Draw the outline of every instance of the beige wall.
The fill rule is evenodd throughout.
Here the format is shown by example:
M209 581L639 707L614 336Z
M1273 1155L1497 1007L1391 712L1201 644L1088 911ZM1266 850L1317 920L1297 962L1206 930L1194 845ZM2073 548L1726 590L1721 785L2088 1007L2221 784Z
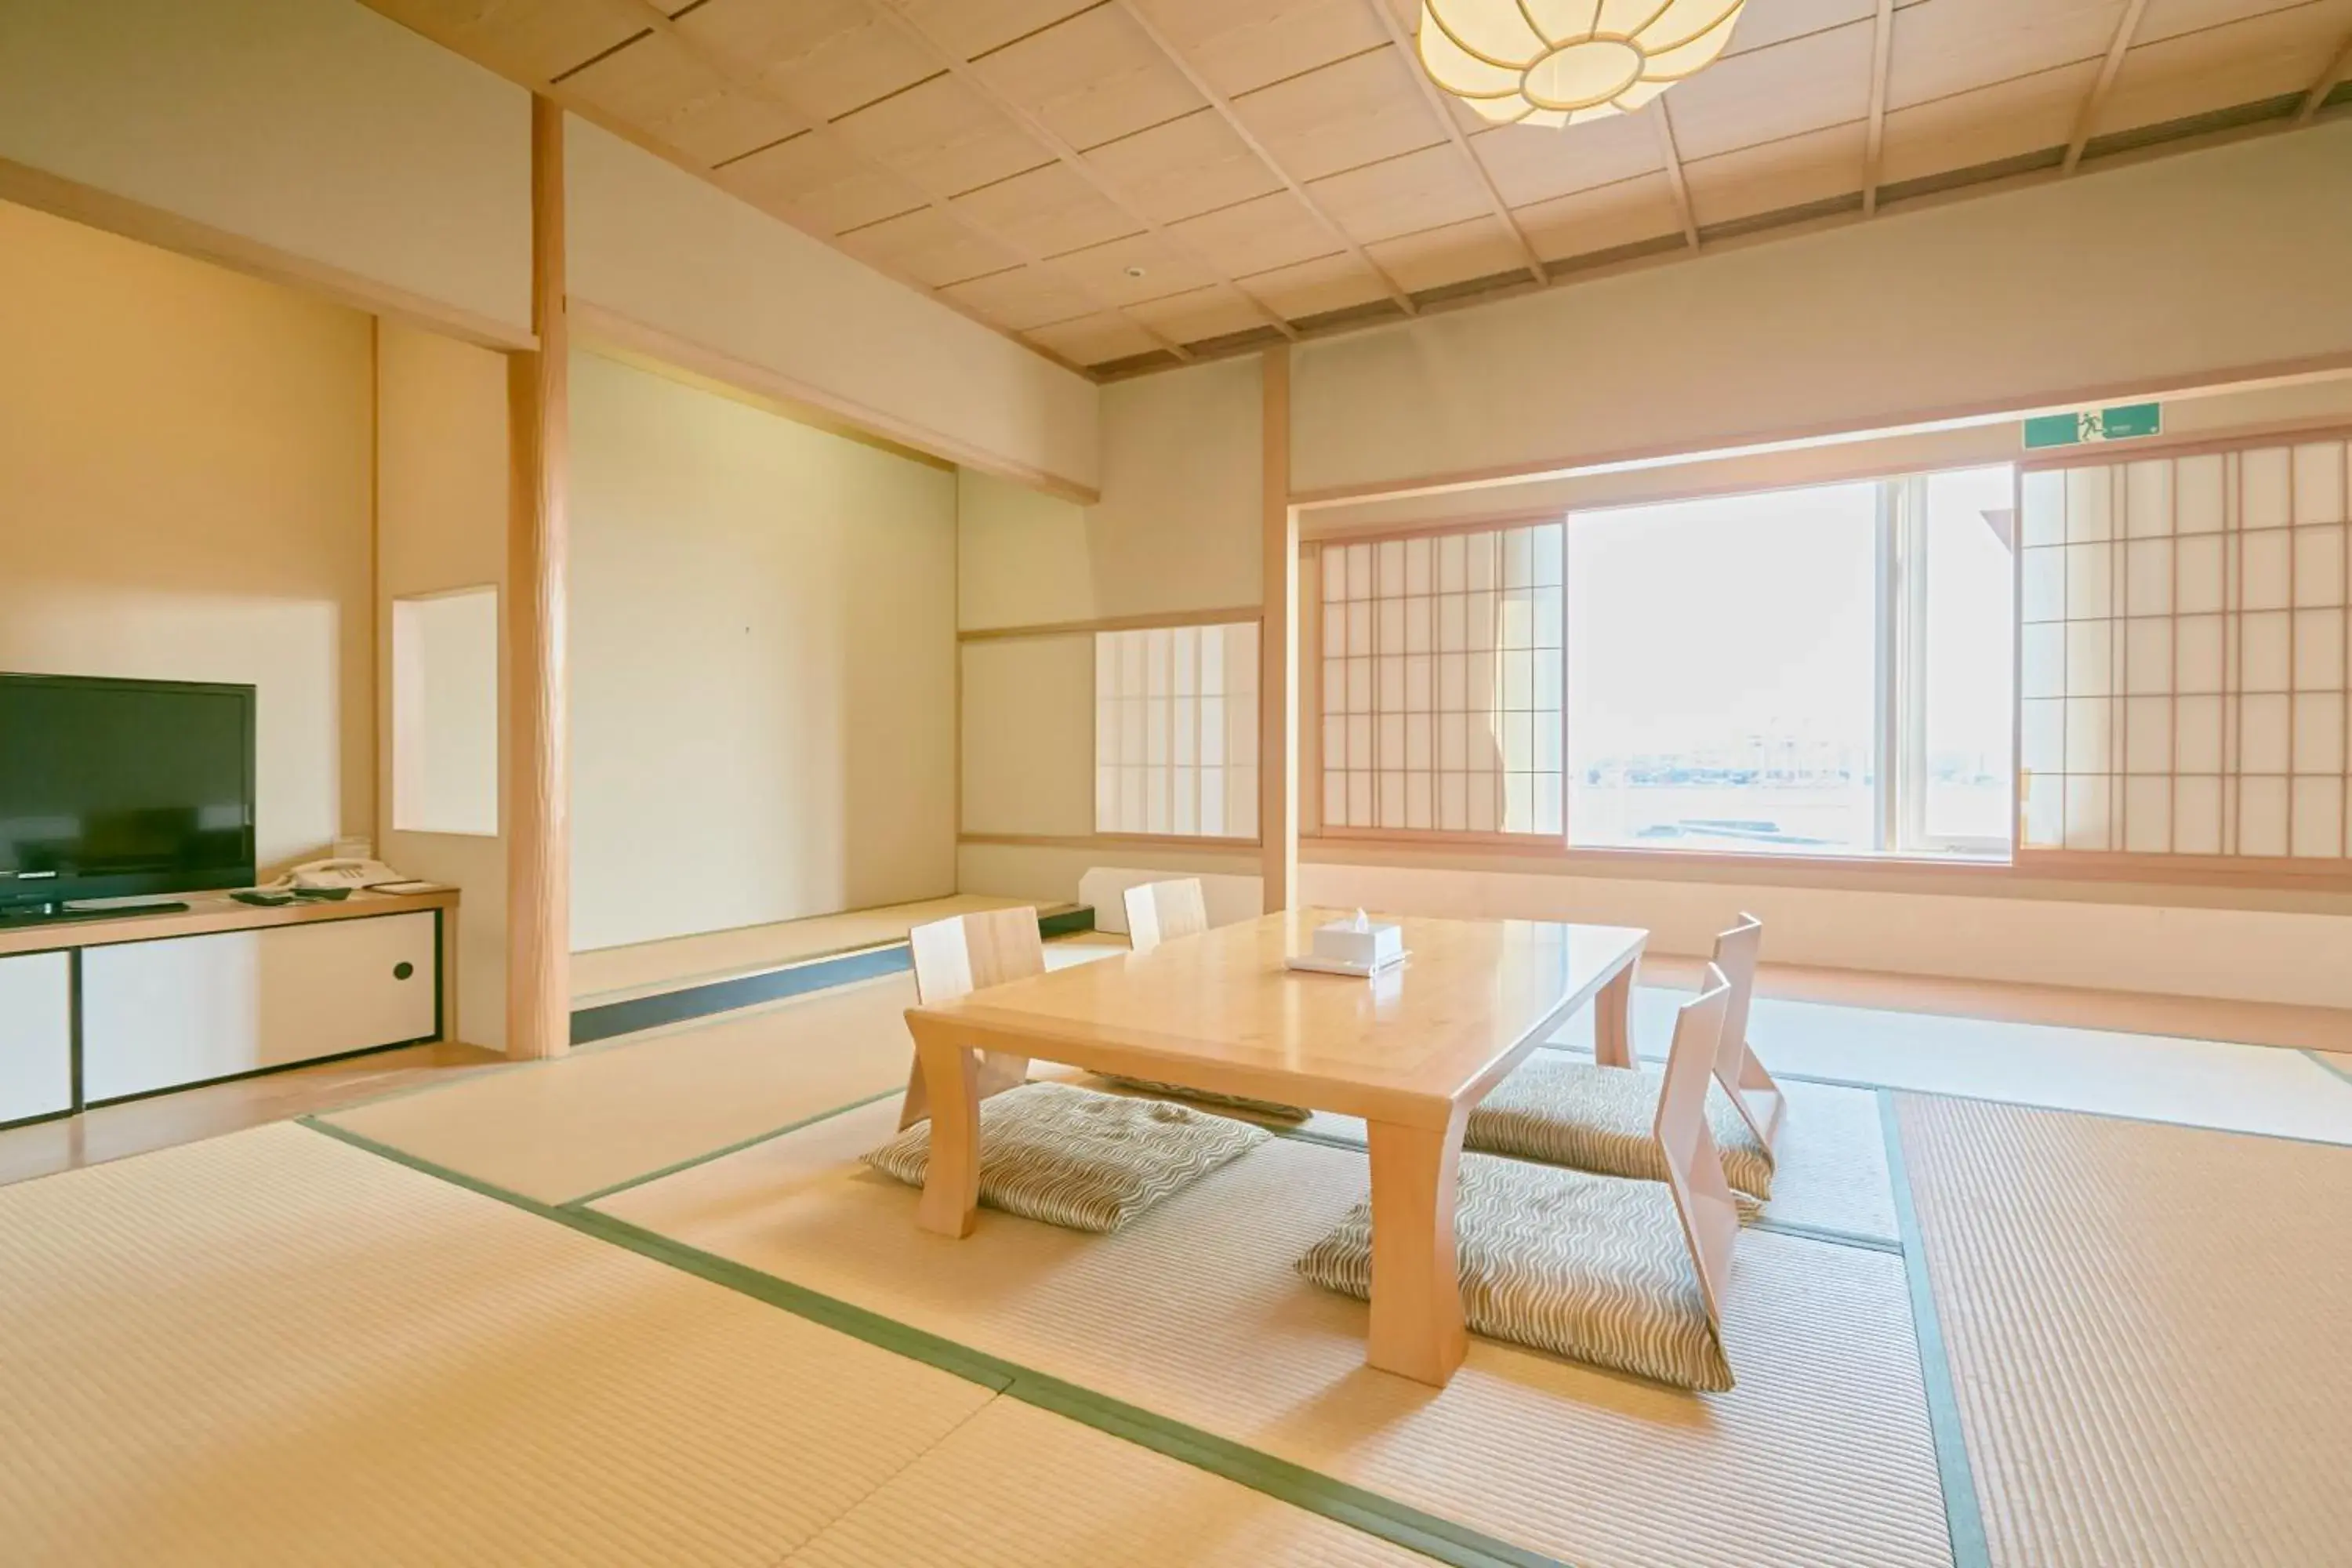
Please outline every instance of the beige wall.
M0 193L235 264L355 291L501 342L529 332L529 93L353 0L10 0L0 7ZM568 184L572 296L874 416L897 439L929 430L955 451L1091 487L1097 460L1097 388L1088 381L642 151L575 121L570 124Z
M1094 638L1084 635L977 640L961 645L961 825L968 833L1067 836L1090 834L1094 825Z
M506 576L508 462L505 356L420 331L383 323L377 344L378 470L378 668L385 673L377 692L381 748L376 837L380 858L407 875L450 883L460 888L457 1037L471 1043L502 1048L504 1038L506 865L504 837L401 832L391 830L391 603L394 598L488 584L503 589ZM481 673L504 699L503 637L500 667Z
M1042 904L1078 900L1081 878L1095 868L1131 868L1172 875L1223 875L1255 879L1262 869L1256 852L1115 844L1094 847L1045 847L963 844L958 851L958 890L966 893L1033 900Z
M1097 474L1097 389L1090 382L618 138L574 119L566 123L570 286L573 300L605 309L827 398L877 412L907 427L885 432L929 451L968 445L1002 461L1090 488ZM909 433L926 430L944 439L938 447Z
M572 613L573 943L583 950L945 894L953 888L954 475L597 356L581 354L572 363Z
M524 331L529 331L529 94L350 0L11 0L0 8L0 156Z
M964 629L1031 626L1192 609L1213 610L1256 603L1259 593L1259 366L1255 356L1191 367L1101 388L1101 501L1083 507L967 470L961 478L959 622Z
M1882 427L1973 407L2036 406L2092 388L2158 388L2204 384L2245 365L2352 353L2352 124L2336 123L1753 246L1343 338L1304 343L1295 352L1294 486L1302 492L1498 467L1636 452L1709 449L1778 432Z
M0 669L255 683L258 689L257 851L265 868L316 857L341 833L370 833L375 809L370 574L370 320L351 310L0 203Z
M1100 503L1083 507L964 469L958 478L959 626L971 631L1253 606L1260 601L1260 365L1254 355L1104 386ZM962 682L962 830L1080 838L1093 833L1093 637L1081 634L965 643ZM1256 874L1255 854L1124 844L1083 847L965 844L959 854L959 890L1059 901L1076 899L1078 879L1092 865Z
M1448 492L1314 508L1302 513L1302 532L1309 538L1328 538L1497 514L1614 506L1731 489L1760 489L2021 460L2024 456L2021 421L2010 416L1961 428L1812 446L1765 454L1664 464ZM2352 369L2251 390L2220 391L2165 399L2162 439L2205 440L2247 430L2352 422Z
M1306 901L1424 915L1579 921L1642 926L1660 953L1704 955L1714 935L1743 910L1766 921L1766 960L1792 964L2352 1008L2352 969L2341 958L2352 946L2352 899L2287 898L2288 908L2230 907L2193 900L2168 902L2150 890L2111 884L2090 888L2042 885L2030 896L1991 898L1935 892L1925 877L1911 889L1881 892L1799 885L1764 874L1755 880L1603 878L1523 869L1487 857L1483 867L1444 863L1462 857L1433 856L1339 848L1316 852L1300 875Z

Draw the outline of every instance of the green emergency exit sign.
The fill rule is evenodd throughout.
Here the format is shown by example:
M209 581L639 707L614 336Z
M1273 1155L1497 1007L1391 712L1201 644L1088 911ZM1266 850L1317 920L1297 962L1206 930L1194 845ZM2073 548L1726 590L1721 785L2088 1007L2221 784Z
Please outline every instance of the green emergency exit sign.
M2160 403L2149 402L2028 418L2023 423L2023 444L2026 450L2149 437L2161 433Z

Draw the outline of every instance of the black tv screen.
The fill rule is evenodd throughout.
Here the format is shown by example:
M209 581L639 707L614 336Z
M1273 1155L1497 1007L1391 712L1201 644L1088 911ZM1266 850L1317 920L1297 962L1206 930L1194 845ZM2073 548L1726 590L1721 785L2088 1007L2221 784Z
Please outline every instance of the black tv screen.
M0 674L0 909L82 900L249 886L255 875L255 690L252 686Z

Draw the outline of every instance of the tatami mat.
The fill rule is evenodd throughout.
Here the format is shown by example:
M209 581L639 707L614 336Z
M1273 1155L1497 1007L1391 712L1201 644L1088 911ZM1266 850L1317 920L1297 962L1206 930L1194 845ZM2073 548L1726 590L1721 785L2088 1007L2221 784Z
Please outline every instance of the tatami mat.
M775 1564L989 1402L992 1392L289 1123L278 1125L0 1189L0 1558L14 1565L320 1568L331 1564Z
M715 1023L514 1068L421 1093L395 1097L327 1117L331 1123L451 1170L543 1202L564 1202L775 1130L855 1100L904 1087L912 1053L902 1014L916 1001L911 975L899 974L823 992Z
M557 1061L525 1065L420 1093L399 1095L340 1112L323 1120L443 1167L544 1203L567 1202L766 1134L857 1100L904 1089L913 1052L902 1014L917 1001L911 975L902 973L810 994L782 1004L573 1053ZM1056 942L1045 948L1050 967L1102 959L1116 952L1100 945Z
M971 1240L951 1243L916 1229L913 1192L863 1170L855 1156L889 1133L893 1108L878 1103L623 1194L596 1206L645 1228L1583 1568L1946 1564L1950 1553L1901 1259L1877 1251L1752 1230L1739 1241L1727 1337L1741 1385L1726 1396L1695 1396L1480 1340L1449 1388L1437 1392L1363 1366L1364 1307L1301 1282L1290 1264L1366 1190L1363 1155L1299 1140L1275 1140L1109 1237L1089 1237L987 1212Z
M2352 1562L2352 1339L2351 1152L2317 1145L1961 1100L1903 1096L1896 1100L1909 1176L1993 1563L2002 1568L2251 1568Z
M788 1559L794 1568L1259 1568L1269 1563L1314 1568L1429 1568L1429 1558L1032 1405L1000 1398Z
M1778 1148L1773 1195L1762 1216L1768 1223L1833 1232L1866 1240L1895 1244L1898 1236L1881 1116L1874 1090L1791 1080L1783 1084L1789 1109ZM1366 1137L1361 1120L1319 1112L1294 1130L1305 1135L1364 1147Z
M1759 1057L1773 1073L1877 1085L1924 1093L1973 1097L2288 1137L2352 1143L2352 1081L2334 1075L2312 1055L2289 1048L1760 998L1751 1013L1750 1039ZM1646 1057L1663 1058L1685 992L1643 984L1635 990L1631 1022L1636 1050ZM1588 1008L1555 1037L1560 1043L1590 1047L1592 1018Z

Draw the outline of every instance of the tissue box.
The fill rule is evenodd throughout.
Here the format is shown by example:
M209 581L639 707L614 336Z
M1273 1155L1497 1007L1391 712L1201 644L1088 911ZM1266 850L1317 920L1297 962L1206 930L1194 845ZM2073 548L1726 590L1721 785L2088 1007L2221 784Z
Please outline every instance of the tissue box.
M1313 955L1318 959L1372 970L1395 961L1403 953L1402 932L1396 923L1371 922L1360 915L1324 924L1314 932Z

